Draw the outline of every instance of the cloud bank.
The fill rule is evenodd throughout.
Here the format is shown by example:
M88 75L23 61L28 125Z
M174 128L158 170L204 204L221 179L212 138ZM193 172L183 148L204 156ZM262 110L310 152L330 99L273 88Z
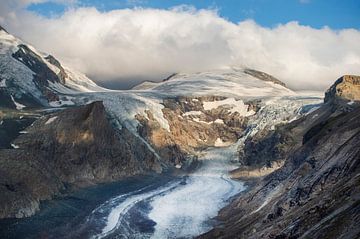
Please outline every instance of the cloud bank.
M214 10L197 10L186 6L182 6L167 10L134 8L101 12L93 8L69 8L63 15L52 18L45 18L25 10L24 6L32 2L42 2L42 0L19 0L16 7L15 1L5 0L4 6L0 12L0 24L16 35L40 49L54 55L62 61L92 77L99 82L115 80L122 81L133 81L137 79L161 79L172 72L195 72L229 66L244 66L264 71L277 77L293 89L316 89L323 90L333 83L336 78L344 74L360 74L360 30L348 29L337 31L328 28L316 29L293 22L271 28L262 27L250 19L236 24L221 18ZM63 3L74 4L75 0L56 0Z

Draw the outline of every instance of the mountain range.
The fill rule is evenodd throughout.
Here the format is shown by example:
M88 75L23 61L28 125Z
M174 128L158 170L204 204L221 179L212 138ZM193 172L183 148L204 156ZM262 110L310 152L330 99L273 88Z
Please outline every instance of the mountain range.
M199 171L204 163L202 159L205 151L213 148L218 149L236 167L229 172L229 179L244 182L245 188L225 200L227 204L216 218L217 223L209 229L192 236L205 238L360 238L360 230L356 223L360 218L360 183L359 179L360 145L360 76L342 75L325 93L293 91L273 76L257 70L239 67L230 67L198 73L177 73L160 82L144 82L129 90L120 91L102 88L83 74L77 72L65 66L53 56L41 52L0 28L0 219L32 217L41 211L42 203L66 196L83 188L119 181L132 176L151 175L170 175L186 177ZM11 238L8 229L2 229L0 233ZM218 177L227 178L227 173Z

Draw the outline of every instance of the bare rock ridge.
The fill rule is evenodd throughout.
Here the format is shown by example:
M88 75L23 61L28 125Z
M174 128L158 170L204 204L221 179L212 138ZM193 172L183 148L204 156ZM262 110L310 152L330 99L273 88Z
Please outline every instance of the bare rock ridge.
M345 100L356 101L360 100L360 76L350 75L344 75L336 81L334 85L326 92L325 97L325 102L340 100Z
M256 179L256 184L246 192L241 194L228 206L220 212L219 218L222 222L221 226L199 237L202 238L347 238L360 238L360 229L357 224L360 219L360 120L360 99L357 93L358 81L358 76L343 76L329 90L324 104L318 109L303 117L288 124L279 127L273 132L269 132L250 138L244 149L245 153L240 155L240 159L247 165L254 166L251 170L262 167L275 168L274 172L253 174L249 178ZM244 178L249 175L240 169L232 175ZM341 97L341 105L336 101ZM344 108L344 103L350 107Z
M35 73L33 81L42 93L46 100L50 102L51 101L55 101L59 100L58 95L49 89L49 82L55 83L59 83L61 79L51 70L49 68L36 53L31 50L28 46L22 44L18 46L19 50L11 55L19 61L20 61L31 70Z
M87 105L69 109L39 118L31 127L27 128L27 132L16 139L13 143L16 149L7 149L0 150L0 203L1 207L0 218L11 217L21 217L33 215L38 210L40 201L51 198L68 189L87 186L97 183L118 180L124 177L149 172L162 170L161 166L153 152L140 140L124 128L120 129L114 127L112 120L107 114L101 102L95 102Z
M252 69L247 68L247 69L244 70L244 73L248 74L264 81L267 81L272 82L276 84L278 84L282 86L286 87L286 84L274 77L266 73Z
M0 31L5 31L7 34L7 32L0 24Z

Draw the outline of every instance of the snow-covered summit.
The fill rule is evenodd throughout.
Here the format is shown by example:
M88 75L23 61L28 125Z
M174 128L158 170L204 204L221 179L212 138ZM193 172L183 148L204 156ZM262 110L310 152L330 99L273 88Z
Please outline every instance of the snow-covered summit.
M152 118L166 131L171 131L168 121L164 115L164 100L186 97L194 101L201 100L200 105L194 111L207 111L223 109L230 114L239 114L243 117L248 117L255 113L249 105L249 101L258 100L265 102L272 98L284 98L305 97L299 96L274 77L263 72L245 68L233 67L195 73L181 73L172 75L162 82L145 82L130 90L122 91L110 90L100 87L84 75L64 66L53 56L41 53L34 48L8 33L4 30L0 30L0 107L12 107L20 110L33 105L55 107L86 104L95 101L103 101L108 113L117 119L121 127L125 127L136 134L140 123L137 119L137 115L149 119L149 112ZM213 118L213 122L221 122L221 120ZM182 111L179 117L183 114L187 113ZM195 119L201 122L200 118Z
M106 90L98 86L92 81L84 75L61 65L55 58L47 54L42 53L38 51L32 46L25 43L19 39L8 33L2 28L0 28L0 90L3 101L1 105L6 106L15 106L17 101L27 106L42 105L44 106L54 104L63 105L64 102L71 102L65 95L81 92L103 91Z
M296 95L293 91L287 88L276 79L272 81L261 78L261 75L249 74L249 69L230 67L229 68L196 73L188 74L184 73L176 74L169 79L158 83L152 82L145 82L133 88L133 90L142 91L155 92L169 96L198 96L211 95L244 98L253 98L271 96L275 96ZM252 72L261 72L252 70Z

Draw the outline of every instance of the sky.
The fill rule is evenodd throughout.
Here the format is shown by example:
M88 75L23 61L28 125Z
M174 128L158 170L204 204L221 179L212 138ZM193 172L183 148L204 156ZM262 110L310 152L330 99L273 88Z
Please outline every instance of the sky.
M114 88L128 88L144 80L160 80L175 72L195 72L233 66L242 66L264 71L275 76L294 89L325 89L340 76L344 74L360 74L360 0L245 0L239 1L221 0L173 1L157 0L33 0L1 0L0 11L0 24L10 32L43 51L50 53L67 65L86 74L100 84Z
M167 9L182 5L194 6L197 9L209 9L218 10L219 16L235 23L248 19L254 19L258 24L268 27L273 27L280 23L286 23L290 21L297 21L301 24L317 28L328 26L333 29L352 28L360 29L360 1L356 0L119 0L82 0L73 3L72 7L95 7L101 11L110 11L116 9L121 9L135 7ZM33 11L39 14L50 17L54 15L58 15L63 13L69 5L67 6L58 2L46 2L42 3L32 4L28 6L28 10Z

